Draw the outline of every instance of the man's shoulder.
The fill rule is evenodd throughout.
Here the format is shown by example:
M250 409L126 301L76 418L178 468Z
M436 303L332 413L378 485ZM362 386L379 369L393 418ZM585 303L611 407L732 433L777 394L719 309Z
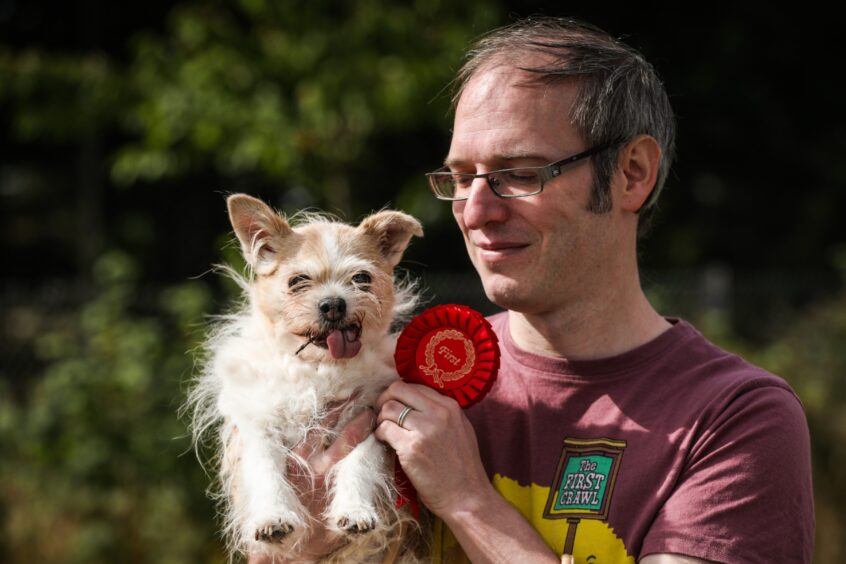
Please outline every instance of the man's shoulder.
M790 386L783 378L756 364L736 353L714 343L688 322L676 319L673 330L679 330L684 336L678 340L678 346L658 361L656 369L661 371L668 379L681 378L692 392L702 393L708 396L729 396L736 397L743 394L769 392L789 402L798 399Z

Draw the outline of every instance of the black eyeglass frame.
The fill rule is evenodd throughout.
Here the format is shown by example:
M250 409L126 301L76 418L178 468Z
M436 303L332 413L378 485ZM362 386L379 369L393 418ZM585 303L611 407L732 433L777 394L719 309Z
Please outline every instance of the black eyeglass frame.
M484 178L488 186L495 195L501 198L518 198L530 196L541 193L546 182L553 179L561 174L561 168L592 156L622 143L623 141L617 140L612 142L594 146L586 150L547 165L528 167L518 167L496 170L480 174L449 172L446 166L433 172L424 174L428 179L430 188L437 199L445 201L464 201L469 197L448 197L439 195L436 187L437 177L443 177L455 178L459 177L472 180L478 178ZM537 191L521 194L500 194L490 181L490 176L510 172L516 170L530 170L537 171L540 182Z

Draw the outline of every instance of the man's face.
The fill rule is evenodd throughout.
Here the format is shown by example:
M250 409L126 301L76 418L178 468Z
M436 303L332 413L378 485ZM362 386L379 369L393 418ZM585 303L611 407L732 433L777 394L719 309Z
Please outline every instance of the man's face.
M615 212L599 215L587 211L593 182L592 169L587 160L562 169L562 175L546 182L542 194L516 199L500 199L492 192L484 179L475 179L468 200L453 203L453 213L464 238L470 258L479 274L488 298L499 306L528 314L542 314L581 299L605 276L611 275L609 259L619 247L614 243L618 235L612 217ZM577 90L575 84L529 86L522 82L527 76L523 71L503 66L480 71L466 86L457 105L453 135L447 163L453 171L479 174L502 168L545 165L586 149L583 138L570 122L570 108Z

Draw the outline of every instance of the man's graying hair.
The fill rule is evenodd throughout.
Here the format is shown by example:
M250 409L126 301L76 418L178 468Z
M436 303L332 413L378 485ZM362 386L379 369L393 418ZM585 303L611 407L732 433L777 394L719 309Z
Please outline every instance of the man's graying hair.
M576 20L543 17L526 19L493 31L479 39L467 55L466 61L455 78L453 102L455 106L468 81L479 71L502 65L510 65L536 75L528 80L532 83L553 84L576 78L580 88L572 109L571 120L581 133L589 147L621 140L628 141L640 134L648 134L656 139L662 151L656 185L641 209L641 228L645 228L669 172L674 150L675 124L667 93L653 68L640 53L593 26ZM589 209L598 214L611 209L610 180L616 166L620 146L593 156L596 181ZM544 66L528 67L521 65L529 53L539 53L547 56Z

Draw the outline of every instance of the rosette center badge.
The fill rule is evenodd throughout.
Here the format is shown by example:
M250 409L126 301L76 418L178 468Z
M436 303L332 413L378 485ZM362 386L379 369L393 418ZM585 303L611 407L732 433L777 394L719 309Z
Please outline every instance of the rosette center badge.
M443 388L445 382L453 382L461 379L473 372L476 361L475 347L471 339L461 331L454 329L442 329L429 333L424 339L425 347L418 348L418 354L422 353L422 359L418 359L418 367L422 373L430 377L438 387Z

